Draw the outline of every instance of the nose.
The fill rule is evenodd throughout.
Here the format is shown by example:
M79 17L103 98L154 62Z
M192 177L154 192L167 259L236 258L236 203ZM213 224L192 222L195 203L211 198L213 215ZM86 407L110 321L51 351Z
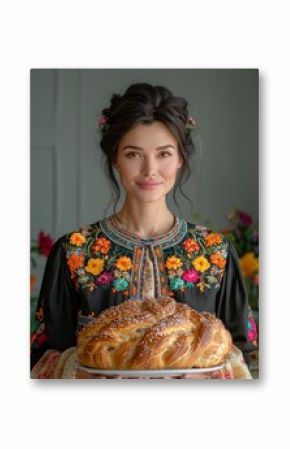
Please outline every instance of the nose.
M141 171L143 176L152 177L156 175L157 168L156 165L156 160L152 157L148 156L144 156L142 163Z

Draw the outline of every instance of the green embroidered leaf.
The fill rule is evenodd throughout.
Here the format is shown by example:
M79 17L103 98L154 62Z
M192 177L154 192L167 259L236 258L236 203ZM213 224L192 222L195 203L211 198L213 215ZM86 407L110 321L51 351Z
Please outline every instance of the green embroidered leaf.
M196 288L195 284L194 284L190 282L186 282L185 285L187 288Z
M79 277L78 281L80 284L84 284L88 282L90 279L90 277L86 276L81 276L83 277Z
M86 246L86 249L85 254L87 257L91 257L92 256L91 251L92 253L91 249L95 240L95 238L94 237L90 237L89 239L88 237L88 242Z
M217 281L216 277L212 276L204 276L204 279L210 284L215 284L219 281Z

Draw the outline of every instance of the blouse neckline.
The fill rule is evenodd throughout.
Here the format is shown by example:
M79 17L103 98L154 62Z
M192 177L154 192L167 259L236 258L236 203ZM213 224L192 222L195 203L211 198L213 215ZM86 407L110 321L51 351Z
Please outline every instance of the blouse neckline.
M140 238L129 231L120 226L114 215L112 215L100 221L100 226L103 232L111 239L117 243L128 248L132 249L136 246L144 246L151 245L149 246L164 245L167 247L173 246L182 240L187 231L187 222L183 218L178 216L174 214L175 221L173 227L167 232L163 233L159 235L148 238Z

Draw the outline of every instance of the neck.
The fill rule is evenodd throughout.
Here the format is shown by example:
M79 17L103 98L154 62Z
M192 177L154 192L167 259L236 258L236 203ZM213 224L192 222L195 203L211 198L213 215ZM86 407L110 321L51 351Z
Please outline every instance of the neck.
M157 204L146 204L145 208L143 203L142 207L140 207L136 204L130 204L128 198L121 209L116 213L116 217L121 224L130 232L134 234L138 237L144 239L160 235L169 231L173 228L175 219L173 214L164 203L164 207L155 206Z

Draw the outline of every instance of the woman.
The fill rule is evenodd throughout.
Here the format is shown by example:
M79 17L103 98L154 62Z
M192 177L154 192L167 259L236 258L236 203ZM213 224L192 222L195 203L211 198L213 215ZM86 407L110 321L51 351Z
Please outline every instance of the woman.
M234 344L244 352L253 350L255 346L248 336L249 310L246 290L240 270L237 253L232 243L222 234L203 226L191 223L171 212L166 203L166 196L174 187L174 200L177 189L190 174L190 158L195 154L196 148L194 143L195 123L188 111L186 99L175 96L165 87L139 83L129 87L123 96L113 94L110 107L104 110L100 122L102 136L100 145L106 159L106 170L116 197L113 214L92 224L69 233L59 238L54 245L47 262L38 303L37 314L40 324L38 332L33 337L31 366L49 349L64 350L75 345L77 332L103 310L126 300L151 297L172 296L175 300L186 303L198 311L208 311L217 315L232 334ZM116 206L120 197L119 184L124 188L125 202L117 213Z

